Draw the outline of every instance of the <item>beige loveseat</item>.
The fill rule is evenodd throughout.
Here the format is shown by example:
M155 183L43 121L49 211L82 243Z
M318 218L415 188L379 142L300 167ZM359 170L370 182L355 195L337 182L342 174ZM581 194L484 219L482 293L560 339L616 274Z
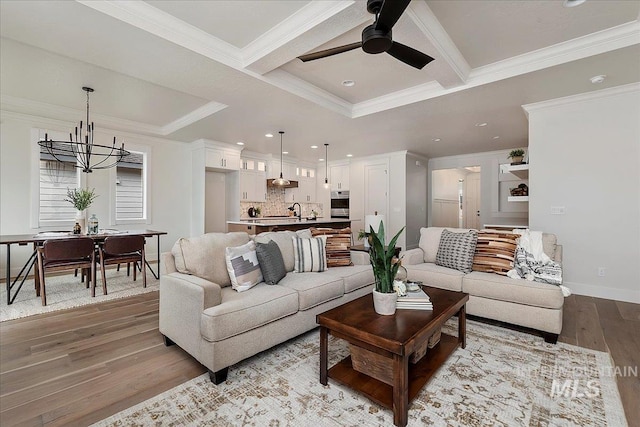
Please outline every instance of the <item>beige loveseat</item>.
M427 285L455 291L462 291L469 294L469 300L465 307L468 314L543 331L545 341L555 343L562 328L562 319L564 296L558 286L544 283L513 279L493 273L474 271L468 274L435 264L441 235L444 228L438 227L422 228L418 248L403 252L402 264L407 269L408 279L421 281ZM562 258L562 246L557 244L556 235L543 233L543 250L553 260L561 264ZM458 229L446 228L453 232L467 232L469 229Z
M248 233L210 233L198 237L178 240L171 253L162 254L165 272L160 279L159 331L165 336L165 345L177 344L209 369L211 380L218 384L226 379L229 366L316 327L316 315L371 292L375 280L367 257L353 258L354 266L330 268L320 273L294 273L294 255L292 238L296 233L289 231L263 233L255 237L256 242L267 243L270 239L277 243L283 256L287 274L277 285L260 284L242 293L232 289L225 262L225 248L239 246L250 241Z

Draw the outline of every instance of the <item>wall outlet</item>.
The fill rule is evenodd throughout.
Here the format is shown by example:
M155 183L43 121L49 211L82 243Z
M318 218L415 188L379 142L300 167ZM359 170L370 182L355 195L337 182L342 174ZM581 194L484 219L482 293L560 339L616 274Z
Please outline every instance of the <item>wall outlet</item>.
M564 215L565 213L565 207L563 206L551 206L551 214L554 215Z
M598 276L603 277L606 275L606 268L604 267L598 267Z

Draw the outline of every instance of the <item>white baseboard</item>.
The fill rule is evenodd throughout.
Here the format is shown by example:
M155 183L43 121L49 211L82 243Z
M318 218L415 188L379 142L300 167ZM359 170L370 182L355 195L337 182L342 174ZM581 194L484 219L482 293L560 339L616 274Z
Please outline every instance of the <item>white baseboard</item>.
M568 287L572 292L573 294L596 297L606 299L621 301L640 304L640 289L635 290L607 287L597 286L573 282L566 282L562 284Z

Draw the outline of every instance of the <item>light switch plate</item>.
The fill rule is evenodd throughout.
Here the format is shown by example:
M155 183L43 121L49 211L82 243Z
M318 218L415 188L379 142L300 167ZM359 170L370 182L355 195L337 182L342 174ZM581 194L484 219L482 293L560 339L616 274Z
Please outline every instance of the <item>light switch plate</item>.
M564 215L565 213L565 207L563 206L551 206L551 214L554 215Z

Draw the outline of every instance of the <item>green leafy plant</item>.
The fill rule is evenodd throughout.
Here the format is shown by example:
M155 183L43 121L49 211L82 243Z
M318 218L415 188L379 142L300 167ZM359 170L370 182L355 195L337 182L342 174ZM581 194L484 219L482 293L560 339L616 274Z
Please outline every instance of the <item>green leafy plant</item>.
M523 149L514 149L509 153L508 158L520 157L524 156L525 152Z
M261 209L258 205L258 207L255 207L254 212L257 214L255 215L260 215L261 213Z
M394 279L400 266L399 259L394 261L394 257L396 249L395 245L397 240L405 227L402 228L391 240L385 250L385 234L383 222L381 222L377 233L370 225L369 237L371 247L369 252L370 256L370 262L372 266L375 279L375 291L383 293L391 293L395 292L393 285Z
M67 188L67 195L64 200L71 203L77 210L82 211L86 209L90 206L97 196L95 193L95 189L88 190L88 189L77 188L71 189Z
M362 240L366 238L368 238L369 235L370 234L361 229L360 231L359 229L359 233L357 237L358 240Z

